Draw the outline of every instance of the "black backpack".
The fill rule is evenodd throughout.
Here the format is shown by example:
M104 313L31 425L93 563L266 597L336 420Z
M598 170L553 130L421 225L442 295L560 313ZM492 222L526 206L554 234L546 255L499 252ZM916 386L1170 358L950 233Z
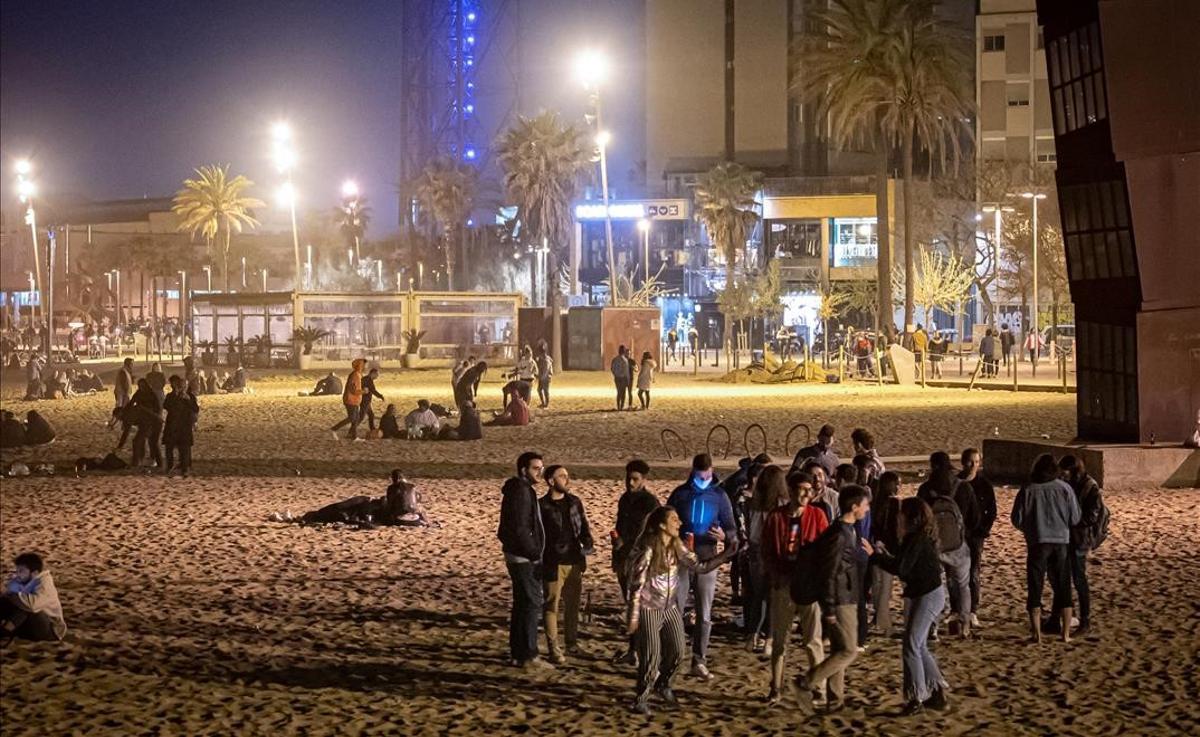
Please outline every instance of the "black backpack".
M943 553L955 550L962 546L965 541L964 523L961 511L955 501L950 496L940 495L935 497L931 505L938 537L939 551Z

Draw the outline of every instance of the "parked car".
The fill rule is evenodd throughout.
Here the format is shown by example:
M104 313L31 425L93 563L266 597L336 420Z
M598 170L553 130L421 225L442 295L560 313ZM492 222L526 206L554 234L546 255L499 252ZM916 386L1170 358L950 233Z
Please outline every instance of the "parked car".
M1075 327L1072 323L1055 326L1048 326L1043 329L1044 354L1052 356L1056 355L1055 350L1063 353L1069 357L1074 353L1076 337ZM1052 332L1056 338L1052 341Z

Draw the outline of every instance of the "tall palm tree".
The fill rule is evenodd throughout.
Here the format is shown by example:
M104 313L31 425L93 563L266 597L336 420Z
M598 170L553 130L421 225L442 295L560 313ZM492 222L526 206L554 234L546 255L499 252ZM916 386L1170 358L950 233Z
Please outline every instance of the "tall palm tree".
M806 23L807 29L795 51L797 90L804 98L816 103L821 114L829 119L833 142L841 148L871 142L877 153L877 208L879 240L878 271L880 314L891 314L891 274L886 183L888 156L894 145L900 147L905 187L903 206L905 258L905 326L912 323L914 308L915 246L912 242L912 168L915 149L919 147L944 160L948 152L958 161L963 123L972 108L967 96L969 62L963 44L935 20L929 0L829 0L828 6L813 11Z
M447 282L448 289L453 291L456 251L463 252L464 224L473 206L477 189L478 173L475 168L449 157L436 157L427 164L414 184L414 194L420 205L430 212L442 231L445 247Z
M503 173L507 197L518 206L518 216L527 242L546 243L549 248L547 263L548 292L552 308L551 345L554 362L561 367L561 306L559 279L559 261L567 246L572 222L571 207L593 171L593 147L578 128L562 121L555 112L543 112L532 118L521 117L497 141L497 155Z
M256 226L260 223L252 216L252 209L265 206L263 202L243 193L254 184L243 175L229 177L228 166L210 165L196 169L197 178L185 180L182 189L176 193L172 209L181 219L178 230L203 237L211 253L212 243L222 237L222 269L225 292L229 292L229 274L228 261L231 235Z
M750 231L757 219L755 196L761 184L761 175L735 162L722 162L698 177L694 191L695 217L705 228L711 241L723 255L725 260L725 288L730 290L734 286L737 250L743 248ZM724 314L724 342L728 347L730 339L730 315Z
M333 209L333 221L341 234L345 237L348 247L354 249L356 259L360 258L360 244L371 218L372 211L368 203L368 198L364 195L357 195L350 197L344 197L341 205Z

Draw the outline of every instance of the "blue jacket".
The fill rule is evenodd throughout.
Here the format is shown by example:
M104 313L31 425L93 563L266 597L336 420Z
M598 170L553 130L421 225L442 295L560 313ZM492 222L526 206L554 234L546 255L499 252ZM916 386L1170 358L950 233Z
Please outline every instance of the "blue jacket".
M1071 528L1080 522L1081 511L1074 489L1063 480L1055 479L1042 483L1029 483L1020 490L1015 499L1011 515L1012 524L1024 533L1027 543L1069 544Z
M731 502L715 473L709 485L702 490L695 486L695 471L685 483L674 490L668 498L667 505L675 509L682 521L680 535L695 534L694 550L700 560L706 560L716 555L717 539L707 532L715 523L725 532L725 545L734 549L737 545L737 526Z

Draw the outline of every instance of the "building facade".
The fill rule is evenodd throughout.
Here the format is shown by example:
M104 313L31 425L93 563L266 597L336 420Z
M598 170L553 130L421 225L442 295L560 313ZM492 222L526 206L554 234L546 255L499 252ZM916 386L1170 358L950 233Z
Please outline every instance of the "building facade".
M1044 49L1034 0L981 0L979 13L976 17L976 137L979 158L984 161L1005 161L1028 164L1053 164L1055 160L1054 136Z

